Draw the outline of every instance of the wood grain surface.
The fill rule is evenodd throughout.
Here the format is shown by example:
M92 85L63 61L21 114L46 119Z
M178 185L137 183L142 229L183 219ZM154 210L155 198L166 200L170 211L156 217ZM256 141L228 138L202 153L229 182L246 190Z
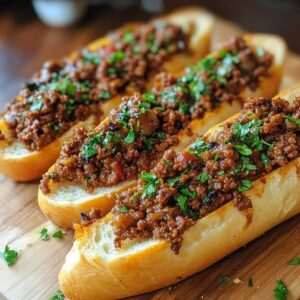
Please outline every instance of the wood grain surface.
M291 266L287 264L292 257L300 256L300 216L296 216L202 272L191 277L174 286L131 298L144 300L149 299L258 299L273 299L273 290L276 285L276 281L282 279L289 288L289 299L300 299L300 266ZM10 268L0 263L0 299L22 300L29 299L47 299L56 292L59 287L57 281L58 272L72 243L72 231L66 232L63 240L50 239L49 241L40 241L38 233L41 228L47 228L51 234L57 229L51 222L46 220L38 208L36 200L37 188L38 183L18 184L0 175L0 248L3 249L6 244L19 251L20 256L16 264ZM46 28L38 21L27 23L20 30L20 24L8 17L0 18L0 105L2 110L5 102L9 101L17 92L20 83L32 74L41 64L44 60L54 57L58 58L79 47L84 45L119 24L123 19L109 18L103 14L100 28L95 25L87 24L82 24L80 28L59 30ZM300 57L290 52L286 64L284 80L282 86L285 87L300 80ZM229 37L242 32L240 28L229 22L217 18L213 40L213 46ZM219 275L226 275L233 279L229 282L221 284L218 280ZM253 288L247 287L247 281L251 277L253 281Z

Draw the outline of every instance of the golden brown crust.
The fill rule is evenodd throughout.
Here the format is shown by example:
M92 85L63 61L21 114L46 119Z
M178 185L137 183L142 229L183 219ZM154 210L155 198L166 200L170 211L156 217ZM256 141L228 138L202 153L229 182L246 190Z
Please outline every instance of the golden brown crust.
M44 214L50 218L56 225L71 228L72 224L79 221L79 213L81 209L88 210L94 208L98 208L105 214L114 202L110 195L114 188L112 187L107 194L103 192L99 193L95 192L89 197L79 193L77 198L84 198L85 200L70 202L64 201L63 194L60 200L53 200L51 193L46 195L39 190L38 198L40 207ZM271 76L262 80L260 85L257 90L253 92L249 89L245 90L240 96L244 98L255 95L265 97L272 97L276 93L281 81L283 61L285 54L285 44L283 40L276 36L261 34L249 34L245 36L247 42L255 47L263 47L275 54L275 64L272 65L270 72ZM193 133L190 137L184 129L179 135L180 143L175 150L182 150L197 136L204 134L210 128L214 125L222 121L239 112L241 108L241 103L237 101L230 103L223 103L213 111L206 114L203 118L192 121L188 130ZM128 182L118 186L118 192L125 190L135 182ZM51 186L55 189L59 189L59 185ZM84 191L78 187L78 191ZM273 50L275 46L276 51ZM67 217L65 217L67 212Z
M168 62L164 64L164 69L169 72L176 73L180 71L188 65L195 62L209 52L210 44L210 39L212 28L212 17L206 12L199 8L192 9L188 9L172 13L164 18L175 24L182 25L184 30L193 35L188 46L194 55L181 54L175 55ZM19 181L29 181L39 179L57 159L63 142L66 138L70 136L76 125L65 134L41 150L30 153L21 157L8 157L2 155L2 149L8 144L4 142L0 142L0 172L13 179ZM101 105L101 109L103 113L102 118L108 115L108 113L120 103L122 95L118 95ZM90 44L88 48L92 50L111 43L107 37L103 37ZM190 26L193 23L196 27ZM192 13L191 17L186 17Z
M284 167L279 168L253 183L253 188L244 193L252 200L252 220L249 225L246 213L237 209L231 201L198 221L183 234L184 240L179 254L175 255L166 241L156 241L152 240L141 242L134 241L118 250L113 247L113 235L108 229L112 214L108 215L87 228L77 228L76 233L76 239L72 249L66 257L66 261L59 274L59 280L63 293L71 299L115 299L134 295L157 289L174 283L202 270L256 238L275 226L300 212L300 158L297 158ZM300 83L298 85L279 94L291 102L295 94L300 95ZM212 135L222 123L210 130L207 134Z

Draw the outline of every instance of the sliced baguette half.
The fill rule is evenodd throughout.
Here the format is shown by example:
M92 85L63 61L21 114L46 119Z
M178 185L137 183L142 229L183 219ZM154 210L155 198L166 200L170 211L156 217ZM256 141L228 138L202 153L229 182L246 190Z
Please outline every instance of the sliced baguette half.
M253 188L243 193L252 200L252 219L250 224L246 214L234 206L233 201L227 203L198 221L183 233L183 241L179 254L175 255L167 241L162 240L146 239L127 241L122 244L121 248L114 248L114 231L111 222L114 217L111 213L87 227L75 226L76 231L74 245L68 255L59 275L59 280L63 293L72 300L89 299L116 299L130 296L161 288L177 282L202 270L256 238L275 226L300 212L300 158L298 157L286 166L280 168L253 182ZM300 96L300 84L279 94L283 98L292 102L295 95ZM207 131L207 135L212 136L221 128L222 123ZM238 115L227 120L232 122Z
M21 142L15 139L0 142L0 172L13 179L19 181L29 181L39 179L55 161L59 155L61 146L66 139L71 136L75 128L83 123L74 126L67 132L39 151L28 151ZM195 62L209 52L211 35L213 23L213 18L209 13L200 8L186 8L174 12L169 15L161 18L173 24L180 26L189 37L188 46L189 51L173 55L170 59L163 64L162 69L168 72L175 73L179 72L190 64ZM115 96L111 99L101 104L102 118L107 116L111 110L117 106L121 101L121 99L124 94ZM87 46L91 50L95 50L111 43L108 37L103 37ZM0 122L0 129L6 136L10 136L3 119ZM100 121L95 118L90 118L85 122L87 126L94 126ZM152 78L150 78L148 84L151 85ZM71 58L76 56L75 52Z
M137 183L135 180L121 182L116 186L96 189L91 193L86 192L82 187L66 182L54 183L50 181L50 193L44 194L40 188L38 192L38 200L41 211L56 224L63 227L72 228L72 223L80 220L80 212L84 211L88 211L93 208L101 209L102 214L107 213L114 204L114 195ZM248 44L256 48L261 47L268 51L274 55L274 62L270 70L270 77L262 79L258 88L254 91L247 89L242 92L240 96L245 99L251 96L257 96L272 97L277 91L281 81L282 71L286 49L285 42L277 36L264 34L249 34L244 37ZM176 146L176 150L182 150L194 139L198 136L203 134L211 127L240 111L242 104L238 101L233 101L232 104L224 102L214 110L205 114L203 118L194 120L190 123L189 128L184 130L179 133L180 144ZM54 166L48 171L51 172L54 170ZM192 132L192 135L188 135L187 132Z

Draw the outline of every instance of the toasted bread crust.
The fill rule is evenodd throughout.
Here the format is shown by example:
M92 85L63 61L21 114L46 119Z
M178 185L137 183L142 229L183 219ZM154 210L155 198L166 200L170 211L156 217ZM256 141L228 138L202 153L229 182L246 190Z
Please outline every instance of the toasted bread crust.
M71 203L63 198L55 200L51 197L53 192L49 194L44 194L39 189L38 199L40 207L43 213L59 226L71 228L74 221L79 222L80 211L86 211L95 208L100 209L104 214L108 212L114 202L110 194L114 191L114 187L110 188L108 194L101 192L89 195L78 186L80 200ZM247 88L241 95L242 98L247 98L253 96L271 97L275 95L280 84L282 75L282 70L285 53L285 44L283 40L276 36L261 34L247 34L244 39L250 44L255 47L264 47L272 53L274 53L274 63L270 70L271 76L262 80L260 85L254 92ZM180 142L175 150L182 150L196 137L205 133L212 126L228 118L241 110L241 102L235 101L232 103L223 103L213 111L206 113L202 119L197 119L191 122L188 129L184 130L179 133L179 138ZM118 192L128 189L128 187L133 185L135 181L128 181L117 187ZM51 186L54 191L60 188L60 184L54 184ZM190 137L185 130L193 133Z
M167 242L162 240L158 241L153 240L142 242L133 241L119 249L114 248L112 234L104 231L113 216L109 214L104 218L85 228L77 227L76 234L76 239L72 249L66 257L66 261L59 274L59 281L64 294L71 299L75 300L84 299L115 299L134 295L157 289L177 282L195 273L200 271L256 238L275 226L300 212L300 158L297 158L284 167L275 170L254 182L253 187L244 194L251 199L252 205L251 213L252 217L250 224L245 212L238 210L231 201L199 220L184 233L182 246L178 255L174 254ZM300 83L298 85L277 95L291 101L295 95L300 95ZM222 123L209 130L208 135L212 135ZM234 120L238 115L229 119Z
M188 46L193 55L181 54L174 55L170 60L163 64L165 70L172 73L176 73L180 71L185 67L195 62L209 52L210 44L210 40L212 29L212 18L210 14L199 8L187 9L172 13L162 18L172 23L182 26L184 31L191 34L191 40ZM20 156L13 156L7 157L2 155L3 148L8 146L6 142L0 142L0 172L17 181L31 181L40 178L56 160L59 155L60 149L65 139L69 137L77 126L77 124L66 133L45 147L40 151L36 151ZM119 94L101 105L102 114L102 118L108 115L108 113L120 103L123 95ZM93 50L110 43L110 41L106 36L91 43L88 48ZM0 127L5 125L3 122L0 126Z

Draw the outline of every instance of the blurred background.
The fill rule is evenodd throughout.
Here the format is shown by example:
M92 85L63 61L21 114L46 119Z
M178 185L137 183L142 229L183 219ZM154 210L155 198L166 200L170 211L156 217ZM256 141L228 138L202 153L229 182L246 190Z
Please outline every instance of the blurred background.
M0 110L4 108L4 104L17 94L18 89L22 82L41 66L44 61L50 58L59 58L101 36L126 22L133 21L144 21L160 14L164 14L172 10L183 6L192 5L204 6L219 16L237 23L248 31L256 31L276 33L281 35L286 39L291 50L300 53L300 41L299 37L300 21L300 0L229 0L225 1L215 0L100 0L40 0L24 1L0 0Z

